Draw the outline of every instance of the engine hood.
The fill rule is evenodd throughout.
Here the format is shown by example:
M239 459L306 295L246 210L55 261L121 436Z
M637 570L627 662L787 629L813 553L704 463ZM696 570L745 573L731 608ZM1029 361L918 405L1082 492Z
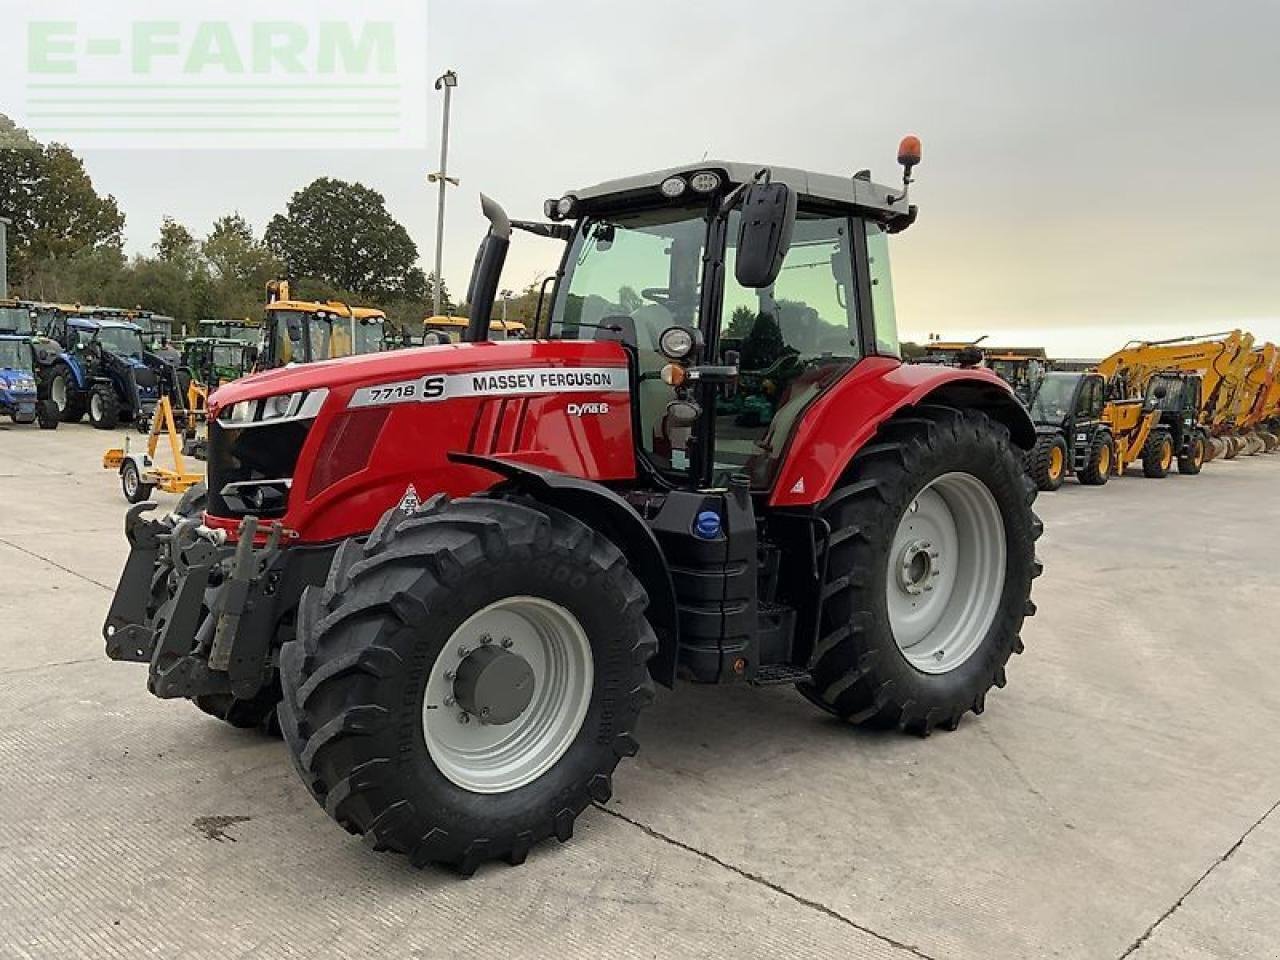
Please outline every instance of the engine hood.
M299 391L398 382L435 373L463 373L524 367L556 367L598 363L610 366L625 366L626 358L620 344L607 341L540 341L520 340L436 345L292 366L249 376L220 387L211 396L209 402L211 415L223 407L239 402Z

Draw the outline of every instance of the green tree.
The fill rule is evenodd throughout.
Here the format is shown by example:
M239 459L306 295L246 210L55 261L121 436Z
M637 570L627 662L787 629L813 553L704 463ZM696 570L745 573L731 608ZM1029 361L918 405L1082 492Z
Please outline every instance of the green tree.
M424 277L422 289L422 299L429 309L434 309L435 289L437 281L436 273L433 271ZM457 308L456 304L452 301L446 281L441 281L441 309L446 316L454 314Z
M67 147L58 143L42 146L6 117L0 116L0 214L14 221L9 233L12 274L18 286L27 288L38 275L43 283L61 284L59 265L84 249L121 247L124 218L112 196L98 194L80 159Z
M284 267L263 242L257 239L250 224L238 212L219 218L201 245L201 252L210 272L212 310L214 317L233 318L258 315L265 298L266 283L284 273Z
M285 214L275 216L266 228L266 244L284 263L292 277L311 277L364 297L380 298L403 296L411 282L410 273L417 259L417 249L405 228L390 215L382 195L364 185L322 177L292 196Z
M169 216L165 216L162 223L158 240L153 246L160 260L172 263L191 263L197 258L198 252L195 239L188 229Z
M757 312L746 305L736 307L731 315L729 324L725 331L724 337L742 339L747 337L754 326L757 318Z

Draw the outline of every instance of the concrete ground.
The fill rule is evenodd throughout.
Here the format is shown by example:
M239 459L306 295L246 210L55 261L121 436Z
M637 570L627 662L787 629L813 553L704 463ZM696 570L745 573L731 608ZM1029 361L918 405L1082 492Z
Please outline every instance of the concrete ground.
M828 720L788 689L681 689L661 695L641 725L641 756L621 768L610 805L586 812L570 845L541 845L522 869L491 865L468 881L371 852L328 820L296 779L279 742L224 727L185 703L159 702L145 693L145 667L106 662L99 630L125 553L119 483L99 466L108 435L77 425L51 432L0 426L0 957L568 957L1125 958L1129 959L1279 957L1280 759L1280 658L1273 647L1280 610L1275 561L1280 522L1280 455L1211 463L1200 478L1121 479L1100 490L1069 484L1042 499L1044 576L1035 587L1040 613L1025 629L1026 649L982 716L926 740L865 732Z

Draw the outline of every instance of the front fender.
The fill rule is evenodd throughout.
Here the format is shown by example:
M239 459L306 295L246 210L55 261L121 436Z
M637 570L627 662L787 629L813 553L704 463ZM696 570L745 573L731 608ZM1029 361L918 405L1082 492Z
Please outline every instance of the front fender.
M76 387L82 390L87 389L86 376L82 366L75 356L69 353L60 353L59 360L65 364L70 370L75 381Z
M669 687L673 685L679 645L679 632L675 590L665 556L653 532L631 505L618 494L598 483L559 472L497 457L451 452L449 460L491 471L505 478L511 486L541 502L571 514L609 538L624 554L632 571L644 586L649 598L647 616L659 640L659 652L649 665L654 680Z
M787 448L769 501L770 507L807 507L822 502L831 492L854 455L874 437L881 424L902 410L919 404L941 404L964 409L978 409L1007 427L1014 444L1028 450L1035 444L1036 427L1007 384L990 371L921 364L908 366L893 358L869 357L861 361L839 382L815 400L803 416Z

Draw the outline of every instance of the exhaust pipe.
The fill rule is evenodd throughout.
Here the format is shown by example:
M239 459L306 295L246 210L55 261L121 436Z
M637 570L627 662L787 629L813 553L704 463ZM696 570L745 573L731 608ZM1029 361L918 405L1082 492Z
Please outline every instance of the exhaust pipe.
M510 243L511 221L499 203L481 193L481 207L490 227L477 252L467 295L470 311L468 323L464 339L470 343L488 340L493 306L499 287L503 267Z

